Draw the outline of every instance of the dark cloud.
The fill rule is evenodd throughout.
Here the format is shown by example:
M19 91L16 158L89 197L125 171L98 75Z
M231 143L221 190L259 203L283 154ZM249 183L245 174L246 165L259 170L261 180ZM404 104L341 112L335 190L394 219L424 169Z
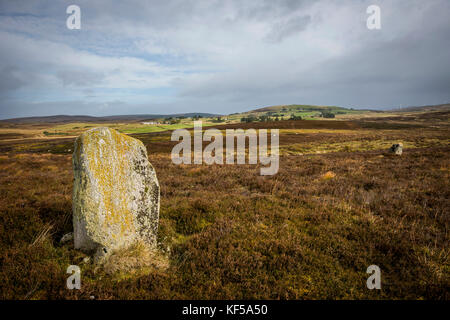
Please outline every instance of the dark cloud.
M28 82L26 81L32 79L27 79L19 69L18 67L14 66L4 66L0 71L1 76L0 79L0 93L6 92L13 91L23 86Z
M292 0L232 1L215 0L127 1L76 1L82 12L82 29L77 31L65 29L66 9L70 1L31 0L27 1L0 1L0 39L2 46L0 53L0 117L24 116L45 114L80 113L103 115L110 114L185 112L196 111L229 113L266 105L296 103L325 104L367 108L443 103L450 101L450 65L447 60L450 47L448 15L450 2L446 0L381 0L382 30L370 31L365 27L366 9L373 1Z

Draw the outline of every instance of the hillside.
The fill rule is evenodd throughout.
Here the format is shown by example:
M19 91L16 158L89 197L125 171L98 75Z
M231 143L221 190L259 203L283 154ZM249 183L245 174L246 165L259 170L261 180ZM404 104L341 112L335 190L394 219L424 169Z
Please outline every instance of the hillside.
M205 113L193 113L167 114L148 114L126 115L116 115L99 117L83 115L66 115L44 116L29 117L15 118L0 120L0 123L28 124L47 123L63 123L86 122L107 122L140 121L159 118L180 117L192 117L196 116L207 117L219 116L215 114Z
M356 109L333 106L322 106L293 104L295 105L286 105L270 106L256 109L240 113L236 113L228 115L228 120L239 120L243 118L260 118L269 117L269 120L285 120L294 118L297 119L310 120L320 118L333 118L344 115L363 114L369 112L382 112L380 111L375 111L360 109Z
M226 117L227 120L233 122L240 122L242 118L249 117L253 117L258 118L262 116L267 116L275 119L277 116L279 120L286 120L294 116L307 120L318 118L322 118L324 114L332 114L336 117L359 115L387 115L393 112L397 113L400 112L441 112L450 111L450 104L434 105L400 108L383 111L379 110L359 109L348 108L336 106L323 106L294 104L292 105L284 105L270 106L254 109L248 111L223 115L218 114L197 112L173 114L145 114L115 115L98 117L85 115L63 115L45 116L25 117L0 120L0 123L7 124L16 124L20 125L31 124L81 123L124 122L136 122L154 119L181 118L190 118L199 116L204 119L220 117Z
M441 112L446 111L450 111L450 104L443 104L439 105L435 105L419 106L414 106L403 108L393 109L393 111L402 112L433 112L437 111Z
M397 126L399 122L419 123L425 124L433 122L436 127L443 126L449 121L450 113L449 105L430 106L405 108L401 110L388 110L384 111L356 109L333 106L319 106L294 104L263 107L240 113L235 113L227 115L220 115L208 113L156 114L128 115L117 115L98 117L83 115L62 115L9 119L0 121L0 137L1 143L8 143L12 140L23 139L46 139L54 137L63 138L73 136L77 136L90 128L101 126L113 128L127 134L153 133L164 131L170 131L182 128L192 128L194 120L202 119L203 126L235 125L240 126L246 123L251 123L253 127L284 127L277 121L316 120L358 121L371 122L371 127L382 118L384 123L388 123L392 126ZM302 126L307 128L308 124L303 122Z

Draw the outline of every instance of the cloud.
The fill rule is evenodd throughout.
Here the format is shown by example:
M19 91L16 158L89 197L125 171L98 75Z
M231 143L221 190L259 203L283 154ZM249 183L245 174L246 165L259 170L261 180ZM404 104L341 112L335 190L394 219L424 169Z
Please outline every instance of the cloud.
M69 86L71 85L83 87L87 87L101 83L104 78L104 75L100 73L91 73L88 71L70 71L65 70L61 71L58 71L56 75L62 81L64 86Z
M301 16L299 17L295 17L281 23L276 23L271 32L266 36L267 40L271 42L281 42L285 38L295 34L306 29L306 28L311 21L311 16Z
M183 112L196 111L228 113L265 105L289 103L329 104L356 107L387 107L396 105L442 103L450 100L448 54L450 47L448 16L450 2L443 0L420 1L416 0L378 1L382 15L382 30L372 32L366 28L366 9L370 1L293 0L265 1L180 0L164 1L78 1L82 14L81 30L68 30L65 25L67 3L42 0L0 2L0 39L2 46L0 53L0 114L37 115L55 111L55 106L67 105L62 111L69 112L76 103L80 104L79 110L90 114ZM111 101L120 101L119 106Z
M19 68L15 66L4 66L0 71L1 75L0 80L0 92L8 92L13 91L25 85L31 79L27 79L27 78L24 74L20 72Z

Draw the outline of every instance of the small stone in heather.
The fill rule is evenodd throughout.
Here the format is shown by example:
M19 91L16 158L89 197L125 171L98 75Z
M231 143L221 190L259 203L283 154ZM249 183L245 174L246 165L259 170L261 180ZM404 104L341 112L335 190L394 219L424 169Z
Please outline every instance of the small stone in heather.
M68 233L64 235L63 236L60 240L60 243L63 244L70 241L74 241L73 240L74 237L73 232L69 232L71 233Z
M393 153L397 155L402 155L403 145L402 143L397 143L399 144L394 144L390 147L389 151L391 152L389 153Z

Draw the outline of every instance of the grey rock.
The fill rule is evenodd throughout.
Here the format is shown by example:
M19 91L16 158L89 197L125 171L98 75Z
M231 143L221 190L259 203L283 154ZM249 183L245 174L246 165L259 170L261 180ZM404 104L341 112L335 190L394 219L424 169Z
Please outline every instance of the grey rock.
M403 148L403 144L401 143L397 143L399 144L394 144L390 147L389 152L392 153L396 154L397 155L402 155Z
M69 232L71 233L68 233L64 235L63 236L60 240L60 243L63 244L65 243L73 240L74 236L73 232Z
M74 242L75 248L94 253L96 258L100 259L114 250L127 247L139 240L152 247L156 246L156 237L158 226L160 199L160 190L155 171L148 160L146 148L141 141L120 133L114 129L106 128L94 128L84 133L76 139L73 156L74 181L73 196L73 208Z

